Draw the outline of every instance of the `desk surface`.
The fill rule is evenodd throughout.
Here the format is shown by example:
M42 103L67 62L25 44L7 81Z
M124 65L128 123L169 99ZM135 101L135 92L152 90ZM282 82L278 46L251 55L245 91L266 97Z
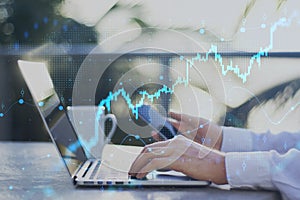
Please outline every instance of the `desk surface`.
M159 187L145 188L82 188L77 188L72 185L70 178L61 160L52 143L34 143L0 142L0 149L1 160L0 169L0 197L4 199L84 199L163 199L280 199L280 195L276 192L264 191L231 190L229 191L210 187L200 188L163 188Z

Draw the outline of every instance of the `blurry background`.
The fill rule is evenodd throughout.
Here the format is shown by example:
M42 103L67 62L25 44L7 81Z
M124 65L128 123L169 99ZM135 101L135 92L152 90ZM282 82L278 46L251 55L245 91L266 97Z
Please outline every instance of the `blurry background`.
M252 56L266 47L270 47L268 56L261 59L261 65L254 64L252 70L245 83L232 72L222 75L222 69L212 56L209 62L197 63L190 72L191 78L189 89L180 86L176 90L176 95L163 97L156 102L168 109L178 110L193 115L199 115L187 97L192 94L197 98L201 116L214 120L222 125L243 127L258 131L270 130L276 133L285 130L295 131L300 129L300 41L298 37L300 33L300 3L296 0L239 0L219 1L189 0L183 1L163 0L113 0L109 1L97 0L1 0L0 6L0 140L48 141L49 138L43 127L42 122L33 104L32 99L16 65L18 58L46 62L58 93L65 106L72 105L72 91L77 72L86 57L100 44L102 53L98 54L99 60L108 59L107 55L117 53L130 44L165 45L176 51L172 53L155 49L138 52L127 52L111 64L105 71L99 82L94 102L88 104L97 105L120 81L130 70L134 69L131 79L139 80L138 86L145 80L156 82L167 77L171 80L176 80L178 73L185 73L185 64L178 55L184 55L186 59L191 59L199 53L205 53L215 44L223 56L223 63L228 66L232 60L234 65L239 65L242 72L246 72ZM113 104L113 113L121 117L126 105L121 100ZM178 32L202 48L197 49L178 38L178 34L171 35L172 31ZM146 84L137 89L154 91L162 85ZM115 137L116 142L121 142L127 133ZM274 26L280 22L285 25ZM156 30L148 32L149 28Z

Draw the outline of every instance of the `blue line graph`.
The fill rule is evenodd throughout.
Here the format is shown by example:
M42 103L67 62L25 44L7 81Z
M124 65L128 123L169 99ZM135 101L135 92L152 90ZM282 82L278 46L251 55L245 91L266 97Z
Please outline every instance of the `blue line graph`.
M121 95L126 102L128 107L132 112L135 116L136 119L138 119L138 110L144 103L145 99L150 100L152 103L154 99L158 99L162 93L166 94L170 94L174 93L174 90L177 85L181 85L188 86L189 82L189 70L194 66L195 62L207 62L212 55L217 63L218 63L222 71L222 75L226 76L228 72L234 72L232 73L241 79L244 84L247 80L248 76L252 75L251 74L251 70L256 62L260 68L262 57L267 57L269 52L273 49L274 34L278 27L286 27L290 26L292 21L297 15L295 12L289 19L284 17L280 19L271 26L270 31L270 36L269 45L264 48L261 47L259 51L250 58L249 63L245 72L241 72L240 66L234 65L232 60L230 60L230 64L227 65L223 63L223 59L222 55L218 52L218 48L216 45L212 44L210 49L206 52L204 56L199 53L194 57L190 59L185 59L184 56L180 56L180 60L186 62L186 72L185 77L178 77L174 84L170 87L163 85L162 87L152 94L150 94L146 91L138 91L141 96L140 100L135 104L133 104L129 94L128 94L124 88L119 89L113 93L109 91L109 95L99 103L99 107L105 106L109 112L111 109L111 101L117 101L118 97ZM100 114L101 116L103 110L99 109L96 119L99 120Z
M220 66L222 71L222 75L227 75L227 73L231 72L235 75L242 80L243 83L247 82L247 78L251 75L252 68L256 62L259 68L261 65L261 57L267 57L269 53L273 48L274 44L274 34L279 27L287 27L291 25L292 21L297 15L295 12L292 16L287 19L283 17L273 24L270 28L269 34L270 34L269 44L264 48L261 47L257 53L250 57L249 63L247 67L245 72L241 72L241 67L237 65L234 65L232 59L228 65L224 64L222 54L218 52L218 48L216 45L212 44L210 48L204 55L200 53L190 59L180 56L180 60L186 62L186 72L185 77L178 77L174 84L170 87L164 85L154 93L150 94L146 91L140 91L139 93L141 97L138 103L134 104L131 99L130 96L124 88L122 88L114 92L110 92L108 96L100 102L98 106L105 106L109 112L111 109L111 101L117 101L119 96L123 97L127 104L129 108L135 116L136 119L138 119L138 110L144 103L145 99L150 100L151 103L156 99L160 98L161 94L170 94L174 93L176 86L180 85L189 86L189 71L196 62L205 62L209 61L209 58L214 57L214 59ZM24 93L23 88L20 93L22 97L17 101L11 104L8 108L4 110L4 105L2 102L2 111L0 111L0 118L2 118L8 113L11 108L17 104L28 104L23 99ZM102 111L99 108L99 113L97 113L98 118ZM295 109L291 109L292 112Z
M222 69L222 73L224 76L229 72L233 72L238 78L242 79L243 83L247 82L247 77L250 76L254 63L256 62L260 68L261 62L261 57L267 57L269 52L269 51L273 49L274 36L274 32L277 30L278 26L283 27L289 27L294 17L296 17L296 13L289 18L290 19L282 18L273 25L270 29L270 42L268 46L264 48L260 48L260 50L254 55L250 58L248 67L247 68L246 72L242 73L239 66L238 65L234 65L232 64L232 60L230 60L230 64L228 65L223 64L223 60L222 56L218 52L218 47L215 45L211 45L211 47L204 57L199 54L197 54L197 56L191 59L192 60L186 63L192 65L193 65L195 61L205 62L208 61L210 55L214 53L215 61L217 61L218 62ZM188 65L187 68L188 70Z

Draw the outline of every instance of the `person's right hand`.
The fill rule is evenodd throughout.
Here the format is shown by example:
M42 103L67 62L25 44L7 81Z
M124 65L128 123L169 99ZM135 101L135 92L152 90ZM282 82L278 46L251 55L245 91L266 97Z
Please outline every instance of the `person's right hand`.
M180 133L188 138L193 140L198 143L215 149L219 150L221 149L222 139L222 127L221 127L216 124L205 119L184 114L174 113L176 112L170 112L170 116L171 118L170 122ZM154 138L154 139L159 140L158 134L154 133L152 134Z
M227 179L225 163L225 154L219 151L211 149L195 142L181 135L178 135L171 139L164 141L157 142L152 144L146 145L140 154L133 163L129 171L129 175L140 179L146 176L150 172L154 170L163 169L167 168L173 170L184 173L186 175L195 179L202 180L206 180L211 181L217 184L224 184L228 183Z

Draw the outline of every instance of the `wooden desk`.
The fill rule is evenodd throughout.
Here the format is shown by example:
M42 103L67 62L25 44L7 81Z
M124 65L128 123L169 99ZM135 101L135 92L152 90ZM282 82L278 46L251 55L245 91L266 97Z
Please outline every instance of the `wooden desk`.
M74 187L61 159L55 149L53 143L39 143L0 142L0 153L1 157L0 172L0 199L84 199L88 200L93 199L163 199L242 199L265 199L280 199L280 194L275 192L265 191L232 190L228 191L210 187L200 188L163 188L159 187L143 188L80 188Z

